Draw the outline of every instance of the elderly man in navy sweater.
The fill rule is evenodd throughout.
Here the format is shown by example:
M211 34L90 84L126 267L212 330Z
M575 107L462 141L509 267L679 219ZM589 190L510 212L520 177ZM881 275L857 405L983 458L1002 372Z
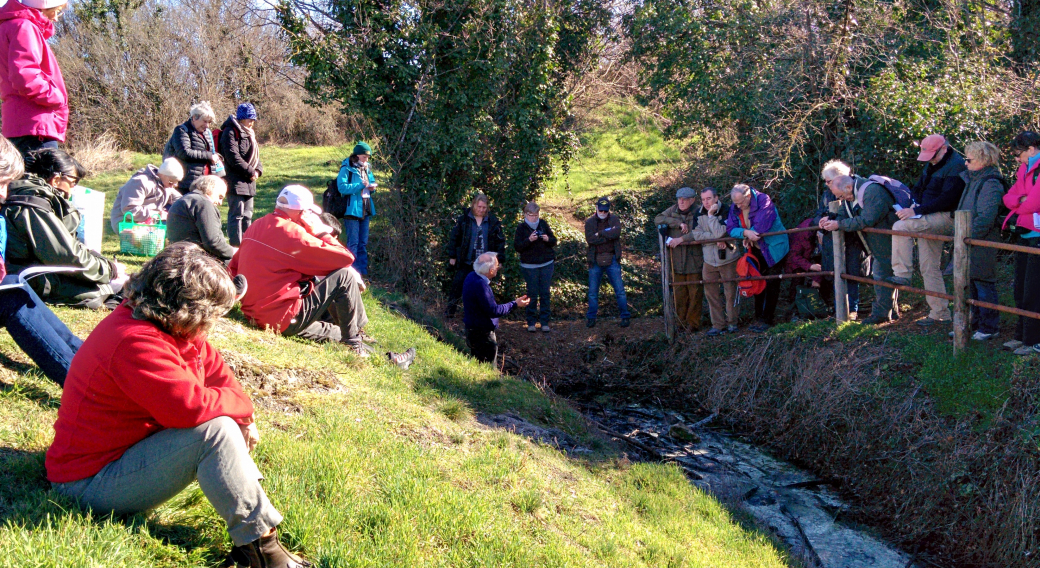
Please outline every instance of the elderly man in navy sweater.
M498 318L507 314L515 307L525 308L530 302L529 298L525 295L505 304L497 305L493 292L490 287L490 279L497 275L499 265L496 253L484 253L473 263L474 271L467 276L463 285L464 322L466 329L467 344L476 360L493 364L497 357L497 342L495 331L498 325Z

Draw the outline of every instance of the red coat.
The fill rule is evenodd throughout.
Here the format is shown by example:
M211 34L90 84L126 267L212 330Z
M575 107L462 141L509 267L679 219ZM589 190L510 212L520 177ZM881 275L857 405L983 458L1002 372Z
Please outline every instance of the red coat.
M243 424L252 423L253 405L216 349L203 338L188 340L176 339L150 322L133 319L131 310L124 305L105 318L87 338L71 363L65 383L55 428L55 440L45 456L48 480L58 483L75 481L95 475L107 464L120 458L127 449L150 435L167 428L191 428L220 416L228 416Z
M330 234L320 238L311 234L301 225L293 221L283 212L276 210L251 224L243 236L240 248L231 261L229 267L233 275L244 274L248 283L247 293L241 301L241 310L256 326L284 331L299 312L302 301L301 282L313 281L316 276L323 277L336 270L351 266L355 258L350 251Z
M1018 213L1018 226L1033 231L1040 231L1039 227L1034 222L1034 214L1040 212L1040 176L1037 176L1037 171L1040 167L1040 162L1037 162L1032 169L1028 169L1027 164L1022 164L1018 170L1015 183L1003 197L1003 203L1012 211L1002 224L1006 229L1011 215Z
M2 134L7 138L32 135L52 138L59 141L65 141L69 111L67 90L57 60L46 41L54 34L54 25L36 9L27 7L16 0L9 0L0 10L0 112L2 119Z
M813 258L816 248L817 232L806 231L790 235L790 250L786 258L784 273L790 273L811 272L811 265L814 264ZM798 228L807 228L813 225L814 218L809 218L799 223ZM821 277L817 276L811 279L817 282L821 281Z

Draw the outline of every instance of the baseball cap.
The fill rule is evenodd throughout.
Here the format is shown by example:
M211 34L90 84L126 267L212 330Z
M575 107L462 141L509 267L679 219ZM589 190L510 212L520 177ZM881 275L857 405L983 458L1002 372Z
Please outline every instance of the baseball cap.
M597 210L602 211L609 211L611 203L607 197L600 197L596 202Z
M301 185L289 185L282 189L276 200L276 204L286 209L303 211L308 210L319 215L323 212L319 207L315 205L313 196L309 189Z
M920 147L921 151L917 159L919 161L928 161L932 159L938 151L942 149L946 144L946 140L942 135L936 134L927 136L917 144Z

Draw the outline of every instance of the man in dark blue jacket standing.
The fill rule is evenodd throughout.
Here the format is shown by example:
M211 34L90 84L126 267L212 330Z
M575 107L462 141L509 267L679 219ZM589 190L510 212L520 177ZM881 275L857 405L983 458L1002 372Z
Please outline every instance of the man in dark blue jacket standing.
M498 318L507 314L515 307L525 308L531 300L525 295L505 304L497 304L493 292L490 287L490 279L497 275L499 265L496 253L484 253L479 256L473 264L474 271L467 276L463 285L464 324L466 329L467 344L475 358L482 362L494 363L497 357L497 339L495 334L498 324Z

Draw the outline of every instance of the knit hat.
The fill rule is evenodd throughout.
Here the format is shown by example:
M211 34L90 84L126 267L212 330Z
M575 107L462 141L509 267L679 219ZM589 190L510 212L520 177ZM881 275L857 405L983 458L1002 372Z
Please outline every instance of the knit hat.
M611 203L607 197L602 197L597 200L596 205L598 211L609 211Z
M236 112L236 120L244 120L246 119L257 120L258 116L253 103L246 102L239 105Z
M18 0L22 5L39 10L49 9L64 5L68 3L68 0Z
M682 187L677 191L676 196L677 199L688 198L695 198L696 194L695 190L689 187Z
M178 181L184 180L184 170L182 165L176 158L171 157L164 160L158 170L158 173L164 175L174 178Z
M352 155L371 155L372 151L371 146L364 142L358 142L353 150Z

